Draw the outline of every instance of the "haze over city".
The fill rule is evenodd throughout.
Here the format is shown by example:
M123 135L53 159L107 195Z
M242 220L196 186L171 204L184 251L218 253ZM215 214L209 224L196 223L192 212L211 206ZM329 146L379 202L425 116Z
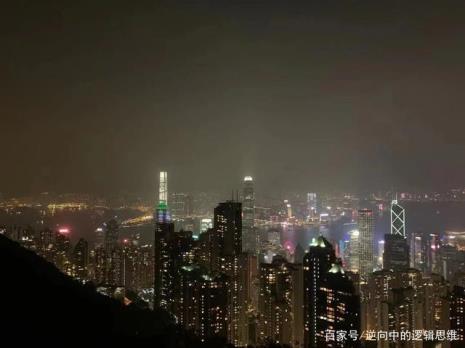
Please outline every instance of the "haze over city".
M422 1L295 3L286 2L210 1L137 3L108 1L83 1L72 3L54 1L26 2L7 3L2 10L2 53L0 60L2 73L0 153L4 170L0 171L0 191L8 195L38 193L43 191L108 193L124 191L149 194L156 190L154 183L158 170L169 170L173 184L180 190L228 190L239 187L243 175L254 175L263 194L286 190L336 190L359 191L385 189L407 190L450 188L464 183L465 167L461 155L465 147L463 114L464 46L463 5Z
M465 24L465 3L448 1L275 1L271 0L111 1L18 0L3 5L0 12L0 241L0 341L49 346L53 343L108 346L114 343L148 347L193 348L464 348L465 338L465 101Z

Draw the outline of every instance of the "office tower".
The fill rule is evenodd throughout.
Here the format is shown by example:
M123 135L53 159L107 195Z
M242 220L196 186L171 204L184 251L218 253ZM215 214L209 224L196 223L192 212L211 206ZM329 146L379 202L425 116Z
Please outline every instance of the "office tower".
M360 267L360 234L359 230L353 230L349 232L349 248L348 246L349 252L348 250L349 258L348 267L351 272L359 273Z
M317 197L316 193L307 193L307 202L308 218L309 220L317 217L318 212L317 211Z
M373 252L374 219L373 211L368 209L362 209L358 211L358 220L359 242L359 267L360 279L361 283L366 283L369 275L373 272L374 265Z
M405 238L406 238L405 223L405 211L403 207L398 203L397 199L391 201L391 234L395 235L399 235Z
M465 288L460 286L454 286L452 290L451 296L450 309L450 329L456 331L458 340L451 342L451 348L458 348L463 346L465 339Z
M409 249L406 238L400 234L386 234L385 237L383 264L384 262L383 268L395 271L404 270L408 268L410 264Z
M317 347L318 342L317 335L321 330L318 326L317 320L319 313L323 311L323 304L318 300L319 296L319 289L323 278L330 269L335 261L335 253L331 244L323 237L321 236L312 240L309 250L305 255L303 262L304 282L304 347Z
M253 178L250 176L246 176L243 181L243 185L242 222L242 229L243 251L255 254L259 253L258 252L258 244L259 246L258 236L257 232L254 226L255 212L254 214L255 204L255 196Z
M353 283L345 274L340 262L336 261L328 272L323 277L318 290L319 295L317 300L322 305L317 307L317 315L316 332L318 347L322 346L331 347L359 347L359 341L348 338L344 342L333 341L327 342L325 333L329 330L335 330L332 332L339 332L343 331L349 334L351 332L360 332L360 299L356 294L356 290Z
M158 201L159 205L163 205L167 206L168 204L168 179L167 172L162 170L159 174L159 182Z
M166 173L162 172L160 175L160 186L164 185L160 189L160 201L156 213L156 218L154 240L154 307L160 307L169 311L173 300L172 294L173 286L173 279L170 244L170 240L174 233L174 224L171 220L166 203L167 196L165 194L166 184L161 181L166 179Z
M106 223L104 225L104 246L106 250L110 250L119 246L118 239L119 241L119 227L117 222L115 219L111 219Z
M240 302L240 294L242 287L239 281L239 257L242 252L242 203L233 201L228 201L219 204L214 210L214 222L212 243L213 271L219 271L226 274L231 279L231 287L230 296L228 304L228 341L235 345L244 345L241 341L241 328L244 323L241 323L243 307L244 304Z
M410 241L410 259L411 259L410 263L411 267L418 269L425 273L427 272L426 261L427 257L426 256L427 252L429 252L426 247L426 240L423 236L423 233L420 231L411 233Z
M74 273L73 271L75 277L81 280L87 280L88 276L89 256L89 248L88 243L84 238L80 238L74 248L72 256L72 260L74 267Z
M172 193L170 196L170 208L173 218L183 218L188 217L192 215L192 198L189 194L183 193Z

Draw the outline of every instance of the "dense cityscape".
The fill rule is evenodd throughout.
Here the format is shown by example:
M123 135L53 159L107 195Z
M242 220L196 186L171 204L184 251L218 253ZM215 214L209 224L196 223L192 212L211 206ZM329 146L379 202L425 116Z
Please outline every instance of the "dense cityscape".
M465 68L465 2L444 0L339 0L335 1L211 0L128 1L120 0L18 0L4 3L0 12L0 303L0 346L106 346L194 348L465 348Z
M0 226L1 233L54 264L59 270L83 283L93 282L97 291L126 305L134 304L142 308L162 308L168 312L176 323L205 342L213 338L221 338L236 347L276 345L295 347L463 347L465 312L465 231L441 231L430 233L405 226L409 215L403 205L412 200L427 205L431 200L461 202L465 191L457 189L447 193L388 193L358 197L354 195L326 195L310 192L282 200L260 199L252 176L244 176L241 190L232 191L230 198L214 205L213 211L208 212L212 197L205 193L195 200L191 194L168 191L168 172L160 172L154 209L139 201L125 205L117 204L111 209L106 201L90 199L87 195L41 195L42 202L31 199L4 199L1 206L4 219L9 217L10 224ZM57 215L72 216L86 211L98 225L86 239L70 222L48 225ZM32 216L34 211L37 220L24 224L24 215ZM108 215L117 212L127 216Z

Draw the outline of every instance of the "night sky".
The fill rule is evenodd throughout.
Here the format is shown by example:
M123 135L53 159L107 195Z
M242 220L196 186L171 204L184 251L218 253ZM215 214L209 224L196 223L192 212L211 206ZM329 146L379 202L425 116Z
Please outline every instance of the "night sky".
M437 189L465 185L465 10L462 1L310 1L305 3L288 1L127 1L44 1L12 1L10 5L3 4L0 16L0 192L10 195L35 193L43 191L107 193L125 191L145 193L155 191L157 171L164 169L170 171L170 185L173 190L228 190L238 188L243 175L253 175L261 193L289 190Z

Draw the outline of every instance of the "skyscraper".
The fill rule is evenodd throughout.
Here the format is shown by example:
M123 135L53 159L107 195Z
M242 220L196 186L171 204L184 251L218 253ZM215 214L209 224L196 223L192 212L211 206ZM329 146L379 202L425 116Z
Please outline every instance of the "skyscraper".
M373 252L374 218L373 211L369 209L362 209L358 211L358 219L359 241L359 267L360 279L361 283L366 283L369 275L373 272L374 264Z
M408 269L410 264L409 249L406 238L400 234L386 234L385 237L383 264L384 269L396 271Z
M118 246L119 232L119 227L117 221L114 219L110 219L104 226L104 246L106 250L110 250Z
M154 283L155 281L154 290L154 304L167 310L172 299L170 296L170 292L172 288L172 281L170 271L170 248L169 240L174 231L174 223L171 222L166 206L160 203L156 215L155 237L154 244L154 255L155 259L154 264Z
M303 261L304 283L304 347L317 347L317 333L322 329L317 326L317 319L320 312L323 311L323 304L318 301L319 295L319 288L323 277L330 269L335 260L335 251L331 245L324 237L320 236L312 241L309 250L305 255Z
M242 206L243 218L242 230L243 250L250 253L256 254L257 252L258 242L257 233L254 227L254 220L255 216L254 212L255 202L255 197L253 179L251 176L245 176L243 183L243 202Z
M159 186L158 203L168 205L168 179L167 172L162 170L159 174Z
M260 319L259 322L259 337L263 343L267 338L277 343L290 345L292 342L293 321L292 314L292 292L293 294L291 266L282 256L276 255L271 263L260 263L260 283L259 306Z
M86 280L88 275L89 254L89 250L88 243L84 238L80 238L74 248L72 255L72 260L74 268L74 273L75 277L81 280Z
M398 235L400 235L406 238L405 223L405 209L398 203L397 199L391 201L391 234Z
M317 307L317 337L318 347L338 347L342 348L351 347L358 347L360 343L358 341L349 338L343 341L326 341L326 332L329 330L335 330L332 332L360 332L360 299L356 294L356 290L353 283L345 274L340 262L336 261L322 279L319 288L317 301L322 305Z
M307 202L308 218L309 220L315 218L317 215L317 197L316 193L307 193Z
M171 220L167 203L168 195L167 172L160 172L159 191L159 202L156 211L155 221L154 248L154 307L162 307L168 311L173 300L172 294L173 286L173 280L171 267L170 250L170 239L174 233L174 224Z
M352 330L358 331L360 327L360 302L353 283L346 275L341 265L340 260L336 260L335 252L332 246L324 237L320 236L312 241L308 253L304 256L303 271L304 293L304 347L355 347L359 343L350 340L342 341L326 341L326 330L339 331L344 331L348 333Z
M212 265L214 271L219 271L226 274L231 279L228 306L228 338L229 342L235 345L244 345L240 338L243 315L243 303L240 302L242 287L239 280L239 258L242 251L242 203L233 201L228 201L219 204L214 210L214 222L212 244L213 242L212 253L213 260Z

